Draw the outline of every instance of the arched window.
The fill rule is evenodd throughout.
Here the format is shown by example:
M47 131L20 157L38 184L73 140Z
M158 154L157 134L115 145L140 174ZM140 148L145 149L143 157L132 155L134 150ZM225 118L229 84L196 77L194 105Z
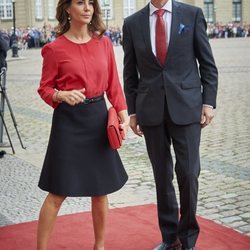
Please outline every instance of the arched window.
M124 18L125 18L130 15L134 13L136 10L136 1L134 0L123 0L123 14Z
M0 0L0 18L3 19L12 19L13 17L12 2L12 0Z
M214 10L214 1L212 0L204 0L204 14L207 22L209 23L213 23L215 21Z
M233 0L232 5L233 3L232 14L232 21L237 22L241 22L242 14L242 1L240 0Z

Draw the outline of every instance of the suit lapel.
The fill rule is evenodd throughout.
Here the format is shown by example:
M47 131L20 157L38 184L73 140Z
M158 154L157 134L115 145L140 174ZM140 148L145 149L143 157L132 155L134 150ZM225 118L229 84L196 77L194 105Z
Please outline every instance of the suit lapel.
M175 41L178 35L178 33L181 17L180 9L180 5L175 1L173 1L172 10L172 20L171 24L170 39L169 43L167 56L165 64L167 63L168 59L169 57L170 59L172 52L173 54L173 50L175 42Z
M142 9L141 22L141 26L143 34L144 39L148 53L153 60L158 64L160 64L159 63L152 50L151 40L150 36L150 32L149 15L149 4L144 8Z
M168 51L165 63L164 65L166 65L168 60L173 52L175 41L178 36L178 31L181 19L180 6L177 1L173 1L172 10L172 18L170 34L170 39L168 47ZM161 65L154 54L152 50L150 34L149 13L149 4L141 10L141 25L144 39L148 53L155 63Z

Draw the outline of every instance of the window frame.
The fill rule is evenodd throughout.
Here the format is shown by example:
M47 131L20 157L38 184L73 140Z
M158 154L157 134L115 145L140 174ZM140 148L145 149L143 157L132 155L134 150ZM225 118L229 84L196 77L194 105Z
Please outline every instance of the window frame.
M232 21L236 23L240 23L242 20L242 0L233 0L232 3Z
M102 12L103 20L112 20L113 18L113 0L101 0L100 3L101 8Z
M0 4L0 8L1 6L3 11L3 16L0 16L0 19L4 21L5 20L12 20L13 18L13 5L12 0L1 0ZM8 10L11 14L9 17L8 14Z
M209 23L214 23L215 21L215 13L214 0L204 0L204 12L205 18L208 24Z
M136 9L136 0L123 0L123 17L125 18L129 16L134 13L135 13Z
M48 0L48 14L47 12L48 16L48 20L54 20L56 19L56 15L55 8L56 10L55 1L53 0Z
M35 19L41 21L39 20L44 20L44 12L43 5L44 7L43 3L43 0L35 0Z

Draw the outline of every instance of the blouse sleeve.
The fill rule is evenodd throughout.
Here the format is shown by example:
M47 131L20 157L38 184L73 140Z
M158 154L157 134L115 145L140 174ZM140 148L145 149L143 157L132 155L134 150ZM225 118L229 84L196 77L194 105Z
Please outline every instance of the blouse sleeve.
M56 85L56 80L58 72L58 64L53 50L50 45L49 43L48 45L44 46L41 53L43 58L42 74L40 82L40 85L38 89L38 92L41 97L46 103L54 108L58 106L58 102L54 102L52 98L56 90L55 91Z
M117 112L128 109L127 108L127 107L125 99L121 85L118 74L117 69L114 53L113 48L111 41L107 37L108 49L107 47L108 55L108 86L106 91L108 99Z

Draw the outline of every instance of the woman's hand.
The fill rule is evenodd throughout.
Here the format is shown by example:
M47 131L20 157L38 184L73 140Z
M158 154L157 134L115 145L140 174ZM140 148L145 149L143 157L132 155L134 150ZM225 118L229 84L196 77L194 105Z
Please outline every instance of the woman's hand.
M129 118L127 112L127 110L123 110L118 113L118 114L120 121L120 128L124 131L125 137L126 138L129 127Z
M82 103L86 97L85 98L85 94L84 96L85 89L84 88L79 90L63 91L58 91L53 97L55 96L55 101L60 102L65 102L70 105L73 106L77 104Z

